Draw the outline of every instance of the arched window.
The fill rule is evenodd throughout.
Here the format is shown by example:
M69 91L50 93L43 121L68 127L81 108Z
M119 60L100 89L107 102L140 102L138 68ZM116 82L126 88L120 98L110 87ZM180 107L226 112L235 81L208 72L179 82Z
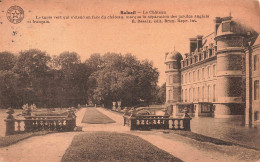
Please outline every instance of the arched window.
M259 80L255 80L254 83L254 100L258 100L259 98Z

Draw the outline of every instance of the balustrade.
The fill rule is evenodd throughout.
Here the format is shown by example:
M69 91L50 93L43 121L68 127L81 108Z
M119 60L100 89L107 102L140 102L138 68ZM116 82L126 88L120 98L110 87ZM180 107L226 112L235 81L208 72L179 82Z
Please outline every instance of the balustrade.
M187 111L185 111L185 115L181 118L173 118L168 116L170 115L160 116L151 115L135 116L130 115L132 116L125 115L123 116L124 120L124 125L128 125L130 128L130 130L141 130L160 129L164 129L181 130L185 130L190 131L190 121L191 119L187 113Z
M7 112L8 115L5 121L6 123L6 136L21 133L28 132L32 132L44 130L53 131L73 131L76 126L76 115L75 115L73 110L69 108L68 115L69 116L25 116L25 119L15 119L13 115L12 114L14 113L13 109L9 108Z

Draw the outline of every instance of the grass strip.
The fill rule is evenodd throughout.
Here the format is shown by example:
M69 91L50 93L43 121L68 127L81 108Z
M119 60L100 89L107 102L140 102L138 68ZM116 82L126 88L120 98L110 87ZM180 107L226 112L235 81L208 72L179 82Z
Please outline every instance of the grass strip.
M96 108L87 108L87 109L84 116L82 120L82 123L95 124L102 124L115 123L115 121L110 118L97 110Z
M214 138L207 136L206 136L192 132L188 131L174 130L173 133L176 134L186 137L202 142L208 142L218 145L225 145L229 146L233 145L240 146L245 148L257 150L259 151L259 149L258 148L249 146L236 143L222 140Z
M107 132L88 132L88 133L75 136L71 144L63 156L61 161L64 162L78 161L76 162L95 161L141 161L181 161L181 160L162 150L148 142L144 140L139 137L132 135L123 133Z
M38 132L32 132L20 134L13 135L2 137L0 137L0 147L4 147L14 144L18 142L29 138L34 136L38 136L45 135L51 133L48 131L42 131Z

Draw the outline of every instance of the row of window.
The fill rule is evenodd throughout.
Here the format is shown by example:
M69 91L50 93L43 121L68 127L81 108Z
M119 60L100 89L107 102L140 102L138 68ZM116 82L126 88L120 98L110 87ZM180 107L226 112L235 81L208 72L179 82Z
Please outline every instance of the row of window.
M210 85L206 86L199 87L195 88L182 89L182 101L188 102L197 101L216 101L216 86L215 84L211 87ZM259 92L259 80L255 80L254 83L254 100L258 100L260 99Z
M193 71L187 72L184 74L182 74L182 78L181 79L183 84L186 83L190 83L198 81L207 79L208 78L215 77L216 75L216 65L214 64L212 65L210 65L205 68L198 69Z
M215 102L216 100L216 86L215 84L213 85L204 86L200 87L192 88L182 89L182 101L187 102L200 101L204 101Z
M212 87L211 85L194 88L182 89L182 101L186 102L201 101L216 101L216 86L215 83ZM255 80L254 83L254 100L259 100L259 80ZM169 96L169 100L172 100L173 98L173 94L172 90L169 90L168 92Z
M211 48L207 49L209 48L204 49L203 51L191 56L188 56L188 58L186 58L182 61L181 62L181 67L183 68L193 64L201 61L211 57L214 56L215 56L215 51L217 50L217 46L215 46L212 44L211 43Z

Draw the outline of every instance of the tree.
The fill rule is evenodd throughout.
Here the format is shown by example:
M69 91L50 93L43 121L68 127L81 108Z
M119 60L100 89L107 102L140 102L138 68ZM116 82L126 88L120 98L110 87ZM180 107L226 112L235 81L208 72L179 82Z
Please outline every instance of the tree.
M15 65L14 70L16 73L21 74L26 74L32 77L40 77L46 74L46 73L49 69L49 67L48 65L50 62L51 57L44 52L36 49L31 49L29 50L20 52Z
M57 67L60 67L58 68L65 70L63 69L68 69L72 67L73 65L78 64L82 61L80 61L80 56L75 52L69 52L68 51L61 53L58 57L57 55L55 62L56 60Z
M164 104L166 101L166 83L163 84L163 85L159 87L158 85L156 96L156 103L159 104Z
M73 52L64 52L54 58L55 69L61 72L60 80L60 84L59 86L61 90L59 94L59 99L63 101L62 102L64 106L75 106L78 104L85 104L87 101L87 96L86 92L87 90L87 86L86 84L88 76L90 75L88 69L87 71L87 66L85 63L81 63L80 57L77 53Z
M6 71L0 71L0 106L3 107L7 108L10 107L15 107L20 104L19 103L18 94L19 88L18 81L19 83L19 78L18 74L16 74L11 71L4 70Z
M140 61L130 54L124 55L113 53L108 53L100 58L100 64L98 70L91 75L89 79L92 84L94 84L93 88L88 91L93 93L92 94L95 103L103 103L110 107L113 101L122 101L122 106L132 106L138 104L142 102L151 103L153 99L152 91L156 88L156 84L158 80L158 76L159 74L156 68L154 68L151 62L147 61Z
M31 96L30 98L26 97L23 97L23 104L27 103L31 104L36 103L34 104L42 106L41 105L46 102L45 98L45 94L47 93L49 77L50 68L49 66L51 58L47 53L36 49L29 49L31 50L22 51L20 52L15 65L13 69L15 73L19 74L19 82L20 96Z
M14 67L16 60L16 59L15 55L9 52L0 52L0 71L3 70L12 70L13 66Z

